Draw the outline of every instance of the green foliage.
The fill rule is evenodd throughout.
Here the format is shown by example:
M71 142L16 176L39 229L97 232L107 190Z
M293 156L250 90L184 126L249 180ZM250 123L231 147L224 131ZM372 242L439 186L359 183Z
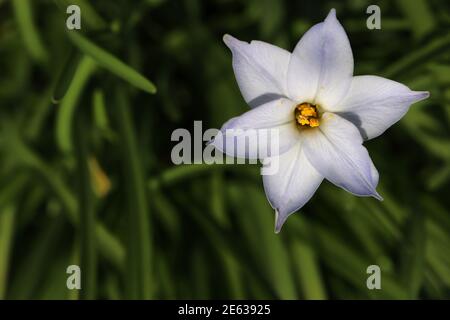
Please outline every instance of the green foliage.
M368 30L365 26L367 1L190 0L180 1L155 0L117 1L16 0L0 2L0 294L0 299L138 299L161 298L390 299L450 298L450 134L450 36L450 13L447 1L376 1L381 8L382 30ZM247 41L259 39L291 49L310 26L322 20L333 6L349 35L355 58L355 74L376 74L400 81L417 90L429 90L432 98L414 105L398 124L366 145L380 173L379 190L385 201L355 197L325 182L310 202L288 220L280 234L274 234L274 213L266 199L257 165L173 165L170 160L172 130L183 127L193 132L193 120L203 120L203 128L217 127L248 109L234 80L230 53L221 41L225 32ZM83 288L81 292L66 290L66 268L73 263L82 266ZM82 13L82 31L68 31L65 26L66 6L78 3ZM375 264L382 268L382 290L367 290L367 266Z

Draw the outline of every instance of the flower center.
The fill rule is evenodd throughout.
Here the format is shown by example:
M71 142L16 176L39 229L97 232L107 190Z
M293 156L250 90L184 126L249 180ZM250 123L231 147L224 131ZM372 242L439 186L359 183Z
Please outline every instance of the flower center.
M303 127L317 127L320 125L319 120L319 114L317 106L310 103L309 103L303 102L305 103L298 104L295 109L294 113L296 122L298 126Z

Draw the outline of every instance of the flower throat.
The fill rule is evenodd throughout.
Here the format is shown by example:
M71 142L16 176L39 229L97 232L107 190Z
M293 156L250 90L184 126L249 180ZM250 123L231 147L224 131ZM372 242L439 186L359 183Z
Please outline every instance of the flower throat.
M319 118L319 113L316 105L314 105L310 103L301 103L296 106L294 113L296 122L299 127L317 127L320 125Z

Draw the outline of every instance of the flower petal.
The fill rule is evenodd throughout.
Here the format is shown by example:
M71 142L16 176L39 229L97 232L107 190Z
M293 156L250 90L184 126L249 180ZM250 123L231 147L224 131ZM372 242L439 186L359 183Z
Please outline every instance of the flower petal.
M306 157L317 170L321 174L332 183L356 195L363 196L372 196L380 200L382 199L375 189L378 183L378 173L370 158L367 150L362 144L362 138L357 128L351 123L338 115L330 113L326 113L322 116L320 128L312 130L306 130L302 136L304 141Z
M402 118L408 110L411 104L429 97L429 92L424 92L412 91L406 86L400 83L384 78L376 76L357 76L353 78L348 95L334 110L338 112L341 116L354 123L358 128L365 139L371 139L380 135L387 129Z
M350 86L353 73L353 56L349 41L344 29L336 18L335 10L333 8L323 23L317 24L305 33L296 46L290 60L287 77L287 84L289 96L292 99L299 102L312 102L319 105L326 110L335 105L344 98Z
M297 142L300 137L300 133L295 124L294 119L294 115L295 103L287 99L282 98L265 104L251 110L238 117L232 119L225 123L222 127L219 135L217 135L212 143L222 152L230 156L234 157L254 159L261 159L270 156L274 156L285 152Z
M255 107L270 101L287 95L286 82L287 71L290 58L290 53L283 49L261 41L252 41L249 43L239 40L229 35L225 35L223 39L225 43L230 49L233 55L233 67L236 79L242 94L245 100L251 107Z
M322 182L323 178L310 163L303 152L301 143L299 142L287 152L277 157L278 163L278 170L275 174L262 176L266 195L271 205L276 211L275 231L278 233L284 223L290 215L299 209L308 202Z

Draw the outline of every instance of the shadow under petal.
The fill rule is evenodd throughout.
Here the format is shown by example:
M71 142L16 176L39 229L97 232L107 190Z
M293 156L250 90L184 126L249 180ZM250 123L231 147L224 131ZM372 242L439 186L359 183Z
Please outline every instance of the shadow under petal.
M253 99L248 103L251 108L255 108L259 106L275 100L277 100L281 98L287 98L286 96L275 93L267 93L262 95L261 95Z
M356 114L352 112L337 112L338 115L351 122L357 127L360 132L360 133L364 140L368 140L368 136L366 130L362 128L362 122L359 116Z

